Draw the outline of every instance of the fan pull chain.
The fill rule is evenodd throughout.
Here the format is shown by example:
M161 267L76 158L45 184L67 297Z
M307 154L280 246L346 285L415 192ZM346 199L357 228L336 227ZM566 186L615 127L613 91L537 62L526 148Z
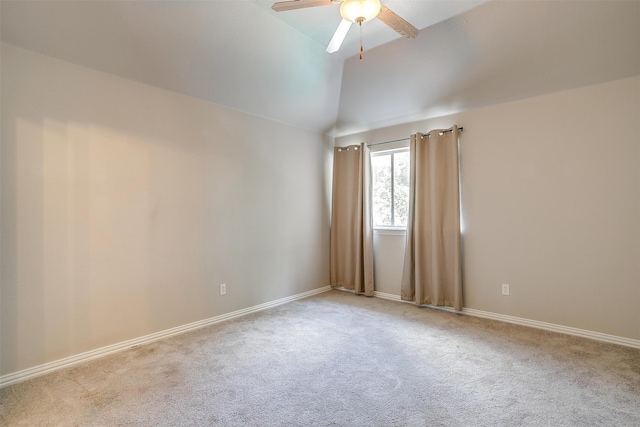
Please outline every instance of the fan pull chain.
M362 20L359 21L360 33L360 51L359 60L362 60L363 56L363 52L362 37Z

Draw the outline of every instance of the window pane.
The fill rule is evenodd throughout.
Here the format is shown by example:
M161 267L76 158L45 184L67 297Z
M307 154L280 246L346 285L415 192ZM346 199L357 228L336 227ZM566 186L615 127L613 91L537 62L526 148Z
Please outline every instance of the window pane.
M394 153L394 214L395 226L406 226L408 217L409 191L409 178L410 156L409 152Z
M374 226L389 226L393 225L391 221L391 155L371 156L373 185L373 220Z

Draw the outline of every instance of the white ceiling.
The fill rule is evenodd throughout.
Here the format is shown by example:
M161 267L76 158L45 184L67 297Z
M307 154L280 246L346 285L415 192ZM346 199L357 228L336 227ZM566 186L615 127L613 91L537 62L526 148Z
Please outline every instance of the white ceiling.
M467 109L640 74L640 0L563 1L559 0L533 1L382 0L384 4L422 30L416 40L404 40L378 20L363 24L364 61L357 60L359 33L353 27L339 54L327 54L324 49L340 20L338 5L277 13L270 10L272 0L235 0L175 1L1 1L0 10L2 41L77 64L311 130L339 135Z

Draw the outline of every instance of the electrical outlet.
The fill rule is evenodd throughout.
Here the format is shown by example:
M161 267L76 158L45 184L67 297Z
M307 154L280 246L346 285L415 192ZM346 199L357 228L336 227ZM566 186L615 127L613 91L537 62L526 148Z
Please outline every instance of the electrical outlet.
M502 294L508 296L510 293L510 285L508 284L502 284Z
M225 295L227 290L226 285L227 284L220 284L219 288L220 290L220 295Z

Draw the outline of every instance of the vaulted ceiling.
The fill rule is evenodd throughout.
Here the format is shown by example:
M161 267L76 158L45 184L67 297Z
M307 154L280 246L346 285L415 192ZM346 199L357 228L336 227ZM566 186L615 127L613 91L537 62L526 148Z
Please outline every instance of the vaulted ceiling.
M60 59L289 124L338 136L355 132L606 81L640 74L640 0L560 1L515 1L387 0L382 2L421 30L416 40L404 40L378 20L363 24L364 60L358 61L359 32L353 28L338 54L326 54L325 48L340 19L337 5L277 13L270 9L272 0L214 0L206 1L0 1L1 41Z

